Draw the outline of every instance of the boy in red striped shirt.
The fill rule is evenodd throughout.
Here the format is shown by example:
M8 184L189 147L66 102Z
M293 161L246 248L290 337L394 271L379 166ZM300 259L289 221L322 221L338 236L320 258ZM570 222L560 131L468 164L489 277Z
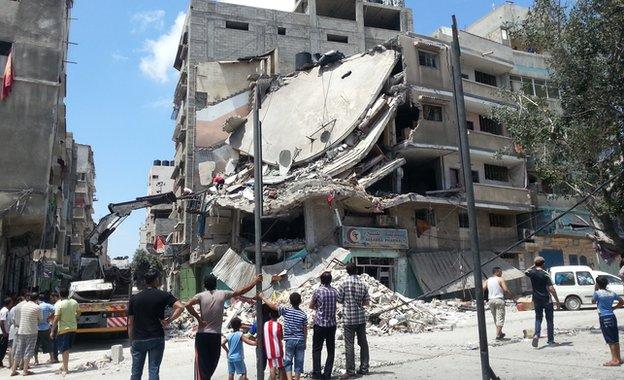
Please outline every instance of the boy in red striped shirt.
M272 380L276 380L276 374L279 373L279 380L287 380L287 377L283 362L284 352L282 343L283 337L283 329L281 324L277 322L279 316L278 312L274 310L270 310L269 315L271 319L264 324L264 345L269 366L270 378Z

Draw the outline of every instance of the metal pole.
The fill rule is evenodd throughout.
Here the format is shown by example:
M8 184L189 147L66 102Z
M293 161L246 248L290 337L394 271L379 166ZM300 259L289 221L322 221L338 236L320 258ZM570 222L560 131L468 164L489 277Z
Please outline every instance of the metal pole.
M474 278L479 337L482 378L488 380L495 377L490 368L485 318L485 308L483 298L483 293L480 252L477 225L477 218L475 204L468 136L466 124L466 114L461 73L460 50L456 18L453 14L452 19L453 40L452 45L452 64L454 96L460 143L459 149L461 157L470 233L471 251L473 256Z
M254 126L253 141L254 139L254 194L255 208L254 215L255 263L255 267L257 275L262 273L261 256L261 221L263 206L262 173L261 127L259 118L260 98L259 82L257 80L254 90L254 102L253 106ZM256 299L256 324L257 328L256 343L256 364L257 374L256 378L260 380L264 379L263 347L263 331L262 308L262 299ZM262 284L256 284L256 293L262 292Z

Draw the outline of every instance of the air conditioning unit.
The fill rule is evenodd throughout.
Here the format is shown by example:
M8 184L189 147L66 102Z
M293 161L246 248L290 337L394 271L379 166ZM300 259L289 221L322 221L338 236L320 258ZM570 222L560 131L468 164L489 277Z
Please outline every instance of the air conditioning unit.
M526 229L522 229L522 235L523 239L532 239L532 234L536 233L534 232L536 231L532 229L528 229L524 228Z
M398 219L396 216L384 215L377 215L376 218L376 225L380 227L395 227L398 223Z

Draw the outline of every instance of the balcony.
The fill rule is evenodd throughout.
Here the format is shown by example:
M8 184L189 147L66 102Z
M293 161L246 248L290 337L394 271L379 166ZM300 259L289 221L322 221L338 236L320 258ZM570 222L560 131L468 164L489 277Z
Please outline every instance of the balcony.
M488 85L466 79L463 79L463 87L465 95L472 95L476 97L501 103L505 103L507 101L504 97L500 88L498 87Z
M523 188L519 188L504 186L475 183L474 186L475 201L482 203L501 204L523 208L529 210L531 207L531 199L529 190Z
M499 135L492 134L484 132L476 131L468 131L469 135L469 139L470 147L474 149L479 149L491 151L503 151L510 152L513 148L513 142L511 138Z

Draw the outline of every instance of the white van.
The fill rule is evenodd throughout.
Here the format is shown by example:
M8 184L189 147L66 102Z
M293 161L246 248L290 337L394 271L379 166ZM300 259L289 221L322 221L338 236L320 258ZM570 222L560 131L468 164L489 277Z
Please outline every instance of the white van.
M604 272L592 270L589 266L567 265L569 266L555 266L550 268L549 272L559 299L563 304L567 310L578 310L583 306L592 306L592 300L595 287L595 279L600 275L608 276L608 289L615 292L621 296L624 296L624 282L618 277Z

